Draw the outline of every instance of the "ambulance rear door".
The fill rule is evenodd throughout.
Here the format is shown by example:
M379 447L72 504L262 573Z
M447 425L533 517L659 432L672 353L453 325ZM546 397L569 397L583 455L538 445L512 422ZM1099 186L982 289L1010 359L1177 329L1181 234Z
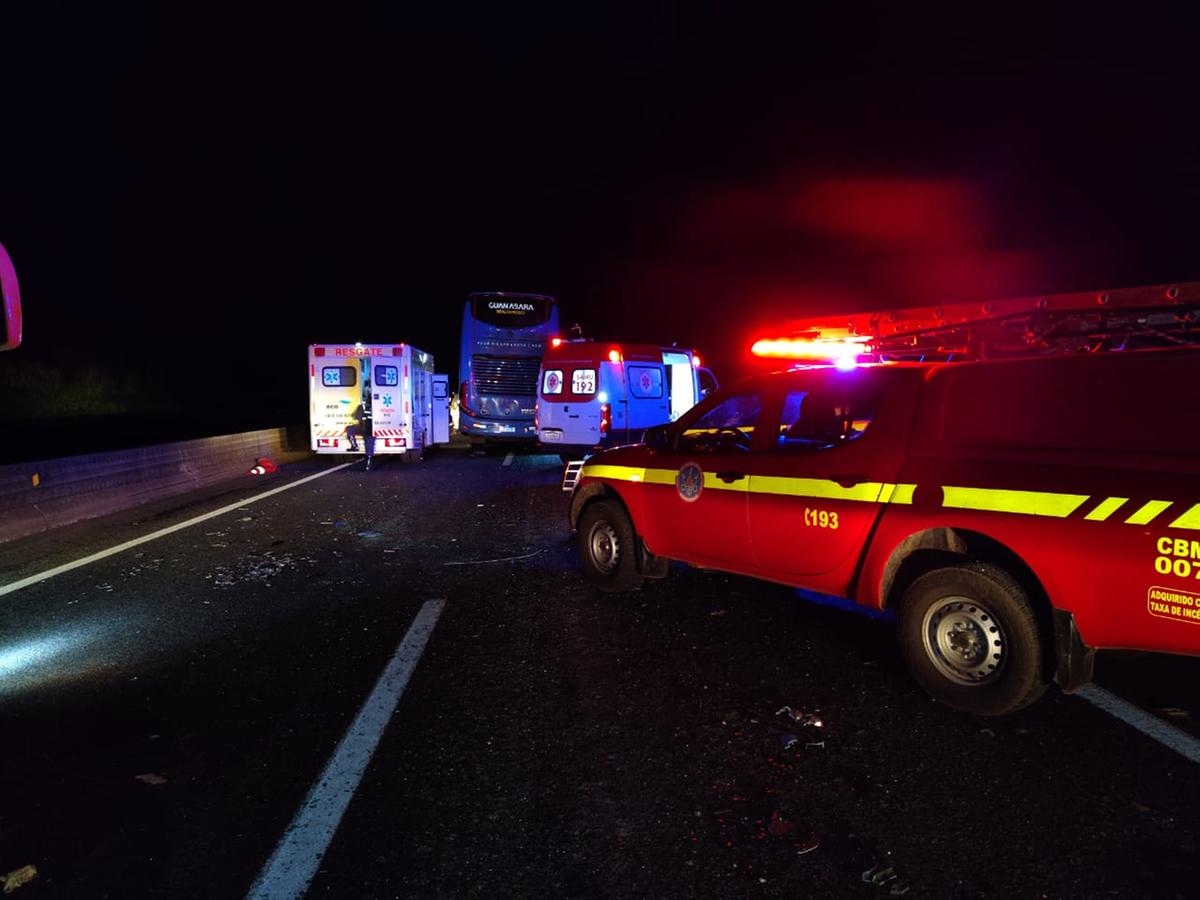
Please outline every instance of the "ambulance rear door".
M379 355L363 360L364 368L370 376L370 393L375 453L402 453L406 448L406 441L403 434L403 408L401 390L401 357L397 355L399 348L388 348L387 355Z
M311 449L318 453L344 452L349 445L345 429L352 421L352 414L362 397L361 363L358 358L334 356L330 347L314 347L310 364L310 425Z
M437 444L449 443L450 409L449 376L445 374L434 374L432 386L432 443Z
M690 353L676 351L663 351L663 362L667 368L668 380L670 421L675 421L697 403L699 399L695 369Z

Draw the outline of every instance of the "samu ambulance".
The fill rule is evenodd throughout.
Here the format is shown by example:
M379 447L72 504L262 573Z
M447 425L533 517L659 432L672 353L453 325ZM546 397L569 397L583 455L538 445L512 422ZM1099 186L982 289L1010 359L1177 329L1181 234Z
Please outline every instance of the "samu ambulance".
M559 453L564 460L583 458L600 448L639 441L645 429L677 420L702 398L697 372L701 358L690 350L642 344L612 343L554 338L544 355L539 376L539 391L534 411L538 440L546 449Z
M346 429L355 423L355 410L361 405L372 421L375 455L400 455L403 461L419 460L427 446L449 442L449 402L448 375L434 374L434 360L430 354L406 344L323 344L308 346L311 448L315 453L345 455L352 452L365 453L366 442L360 432L353 444Z
M630 590L669 573L668 560L756 577L896 614L902 654L916 681L941 702L978 714L1005 714L1032 703L1052 680L1069 693L1090 681L1096 651L1119 649L1200 655L1200 422L1194 393L1200 382L1200 283L882 312L801 322L791 336L756 343L753 353L785 368L719 390L677 421L648 431L644 444L608 449L585 462L568 512L586 577L604 591Z

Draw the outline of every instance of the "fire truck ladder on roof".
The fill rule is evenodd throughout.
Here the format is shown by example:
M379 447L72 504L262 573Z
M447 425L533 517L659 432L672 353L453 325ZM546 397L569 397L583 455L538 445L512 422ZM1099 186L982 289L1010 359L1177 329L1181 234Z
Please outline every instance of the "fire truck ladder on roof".
M917 307L840 316L822 316L791 322L791 327L818 341L865 341L880 359L902 361L988 359L1060 353L1187 346L1200 347L1200 282L1112 290L1099 293L1077 293L937 306Z

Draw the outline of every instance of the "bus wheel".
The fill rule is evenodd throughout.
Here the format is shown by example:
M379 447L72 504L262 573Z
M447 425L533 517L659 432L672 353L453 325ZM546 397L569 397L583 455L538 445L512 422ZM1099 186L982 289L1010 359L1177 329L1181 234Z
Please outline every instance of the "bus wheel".
M976 715L1001 715L1014 712L1034 702L1047 687L1043 664L1043 638L1033 609L1024 590L1006 571L988 563L966 562L933 570L917 578L902 597L898 629L902 653L913 677L937 700Z
M586 579L602 591L617 592L637 590L642 586L643 579L637 570L635 535L632 524L624 510L616 502L601 500L592 503L585 508L579 519L577 530L579 551Z

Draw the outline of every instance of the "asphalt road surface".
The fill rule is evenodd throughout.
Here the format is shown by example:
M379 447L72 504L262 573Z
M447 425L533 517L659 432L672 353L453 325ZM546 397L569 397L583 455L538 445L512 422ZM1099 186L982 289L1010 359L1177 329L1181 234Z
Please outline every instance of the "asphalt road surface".
M1032 709L1000 721L973 718L930 702L903 670L888 624L801 602L785 588L683 567L634 596L601 595L583 585L568 536L556 457L447 451L416 465L334 468L328 459L0 546L0 587L220 508L224 513L0 596L0 875L33 864L39 872L15 897L244 897L280 853L295 867L312 858L312 897L700 896L957 897L1194 896L1200 846L1200 766L1080 698L1052 692ZM1195 734L1200 661L1143 656L1102 661L1098 678L1109 690ZM327 850L288 825L321 811L331 794L346 807ZM373 749L363 778L322 779L336 752ZM880 864L895 877L880 887L863 882L863 873ZM323 476L247 505L256 494L322 472ZM379 726L377 747L356 724L360 709ZM820 728L778 714L784 706L819 716ZM377 685L393 693L363 707Z

